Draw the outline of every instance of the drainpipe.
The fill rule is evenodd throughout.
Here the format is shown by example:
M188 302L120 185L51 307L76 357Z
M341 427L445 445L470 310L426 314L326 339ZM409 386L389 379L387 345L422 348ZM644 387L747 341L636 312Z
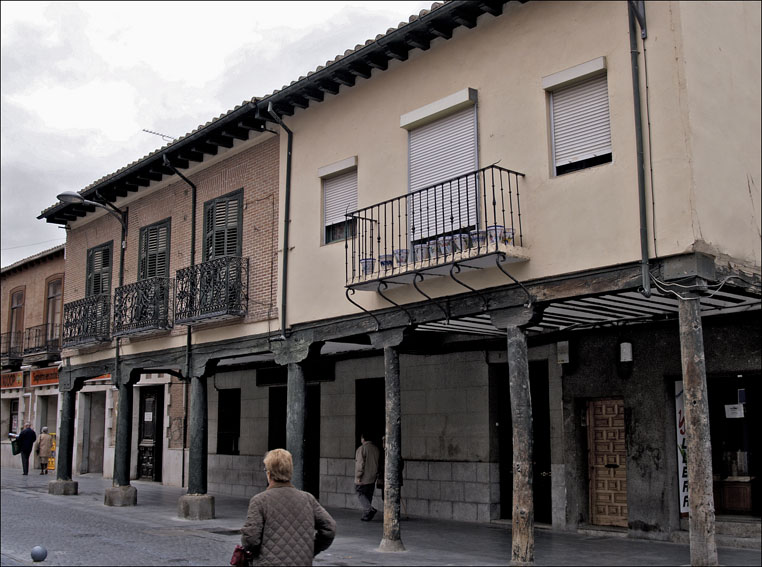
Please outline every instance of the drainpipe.
M651 297L648 245L645 181L644 177L644 156L641 111L641 103L638 59L639 55L636 32L636 16L640 23L643 40L646 36L645 17L645 6L643 1L635 2L631 0L628 4L629 32L632 74L636 143L638 187L640 227L642 285L641 294L647 297Z
M268 104L268 112L273 118L287 133L287 154L286 175L285 196L283 257L281 311L281 340L286 339L286 319L287 297L288 254L289 246L290 205L291 189L291 170L292 148L293 133L283 122L274 110L272 102Z
M183 403L184 407L182 460L181 475L181 487L185 486L184 482L185 478L185 456L187 440L188 405L187 394L187 382L191 379L192 371L192 360L191 356L192 344L192 326L188 324L186 336L186 379L183 384ZM187 184L191 187L191 194L192 200L191 209L191 235L190 266L193 267L195 263L196 227L197 189L194 184L173 166L166 155L162 156L164 165L170 168L176 174Z

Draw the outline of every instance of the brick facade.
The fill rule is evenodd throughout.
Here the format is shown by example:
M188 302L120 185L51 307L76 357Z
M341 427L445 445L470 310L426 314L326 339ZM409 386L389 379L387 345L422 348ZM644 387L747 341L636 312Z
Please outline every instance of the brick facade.
M275 303L277 292L278 139L273 137L189 176L197 187L196 242L195 263L200 264L203 259L204 202L243 188L242 256L249 259L249 298L248 313L245 318L215 325L227 325L261 321L278 316ZM167 219L171 222L170 241L169 278L175 278L176 271L190 265L191 213L191 189L185 182L179 180L143 197L138 198L122 208L128 210L128 233L124 264L124 285L132 283L138 279L139 245L140 228ZM111 297L119 282L119 246L122 230L116 219L109 215L103 215L71 230L67 242L67 287L64 301L67 303L84 298L86 290L87 249L113 241ZM185 333L185 326L177 326L170 332L175 335Z

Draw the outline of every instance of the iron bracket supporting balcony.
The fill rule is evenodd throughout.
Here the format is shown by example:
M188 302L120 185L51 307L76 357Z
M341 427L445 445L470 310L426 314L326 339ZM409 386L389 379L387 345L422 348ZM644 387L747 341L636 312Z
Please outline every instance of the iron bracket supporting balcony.
M385 281L381 280L378 285L377 292L383 299L400 309L406 314L411 325L415 322L412 316L409 311L399 304L388 298L382 291L382 286L384 290L388 289L388 285Z
M355 289L347 287L345 294L347 300L354 305L369 315L374 319L376 323L376 327L375 331L379 331L381 326L379 320L373 313L362 306L353 300L349 296L351 291L352 296L356 293Z
M506 261L506 256L503 252L498 252L496 256L496 266L508 277L514 282L521 287L527 296L527 302L524 307L530 308L533 303L533 298L525 286L518 280L509 273L501 266L501 261Z
M460 273L461 269L460 264L456 262L452 266L449 272L451 277L455 282L478 295L482 301L483 305L482 310L485 312L489 310L489 305L487 300L483 294L474 288L463 282L455 277L454 271L457 270L457 273ZM475 269L481 269L480 267Z
M421 282L425 279L421 272L416 272L413 282L413 285L416 290L433 304L437 306L441 310L445 316L445 320L449 323L450 317L449 311L449 307L446 309L437 301L429 296L418 287L419 277Z

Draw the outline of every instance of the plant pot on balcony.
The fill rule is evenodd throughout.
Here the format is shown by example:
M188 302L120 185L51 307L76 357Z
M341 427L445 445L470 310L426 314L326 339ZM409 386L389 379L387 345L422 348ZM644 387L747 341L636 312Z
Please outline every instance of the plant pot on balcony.
M374 270L375 258L362 258L359 260L360 266L361 274L366 276L371 274Z

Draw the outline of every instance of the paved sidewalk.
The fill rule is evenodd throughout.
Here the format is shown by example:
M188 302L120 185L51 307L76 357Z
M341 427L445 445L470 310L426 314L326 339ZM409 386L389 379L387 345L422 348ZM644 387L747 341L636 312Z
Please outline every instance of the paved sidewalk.
M109 564L172 565L226 565L239 538L238 532L245 519L249 499L215 495L216 518L206 522L177 519L177 501L186 489L133 480L138 492L138 506L130 508L109 508L103 505L104 491L112 482L97 475L74 476L80 487L78 496L55 496L47 494L47 484L54 476L22 475L18 469L2 469L2 544L1 565L32 565L29 553L42 532L56 531L54 525L37 526L38 533L25 538L27 532L17 529L5 505L25 497L19 506L38 505L47 512L42 516L53 518L58 512L74 524L92 522L87 527L92 539L87 544L77 537L61 534L43 565L101 565L109 555L104 555L120 537L128 538L135 532L145 548L128 548L131 559L109 558ZM481 524L413 518L404 519L401 524L402 538L406 551L401 553L382 553L377 550L383 531L381 514L373 522L361 522L359 510L328 509L337 521L337 537L330 549L316 558L315 565L509 565L511 543L510 526L505 524ZM538 565L689 565L688 545L597 535L586 535L537 529L535 559ZM760 565L760 550L719 548L720 563L728 565ZM109 521L119 528L108 528ZM76 528L78 537L84 528Z

